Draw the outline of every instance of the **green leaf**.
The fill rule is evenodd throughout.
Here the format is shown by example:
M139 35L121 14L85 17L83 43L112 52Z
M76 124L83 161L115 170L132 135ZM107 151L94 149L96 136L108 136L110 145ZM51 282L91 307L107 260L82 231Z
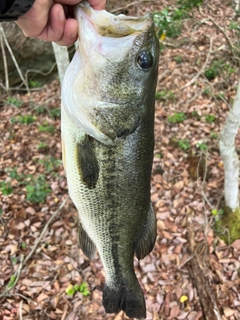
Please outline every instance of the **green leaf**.
M72 297L73 296L75 292L74 288L71 284L66 288L65 292L66 292L68 296Z
M214 215L217 215L218 213L217 209L214 209L210 212Z

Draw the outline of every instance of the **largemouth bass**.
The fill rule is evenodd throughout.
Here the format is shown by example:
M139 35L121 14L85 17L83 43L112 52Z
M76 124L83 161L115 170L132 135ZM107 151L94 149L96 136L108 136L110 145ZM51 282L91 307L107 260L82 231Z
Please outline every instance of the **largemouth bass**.
M61 127L62 133L63 159L70 196L78 211L80 219L79 241L81 249L89 259L93 259L97 250L104 266L106 278L103 294L103 302L106 312L113 313L123 310L129 317L146 318L146 310L144 296L134 271L133 258L135 253L138 259L144 258L153 248L156 237L156 220L150 200L150 182L154 143L154 110L159 51L159 42L155 34L152 18L148 15L140 18L128 17L123 15L115 16L105 11L95 11L85 2L75 6L75 15L79 25L79 47L67 71L63 82L62 93Z

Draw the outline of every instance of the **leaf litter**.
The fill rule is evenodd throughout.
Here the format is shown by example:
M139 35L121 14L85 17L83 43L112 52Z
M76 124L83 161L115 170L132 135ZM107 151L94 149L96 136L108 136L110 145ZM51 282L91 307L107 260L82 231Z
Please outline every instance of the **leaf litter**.
M202 258L196 268L203 267L204 273L223 319L240 319L240 240L236 240L230 245L219 238L214 232L214 219L213 210L220 211L223 204L223 165L220 157L217 138L226 115L233 101L238 80L238 58L234 48L239 42L238 30L229 27L231 22L240 23L231 1L213 0L193 9L193 14L182 22L182 33L176 38L167 38L162 42L163 48L159 62L158 98L156 102L155 131L155 146L151 195L157 217L158 235L155 247L151 254L141 261L134 260L135 271L146 296L147 320L178 319L196 320L204 318L196 280L191 274L191 262L196 254L189 252L189 227L192 233L194 242ZM0 171L1 177L0 206L0 318L7 320L55 319L60 320L93 319L119 320L128 319L122 311L117 315L106 314L101 301L104 282L104 273L100 259L89 261L78 247L77 234L78 220L76 210L67 196L67 186L61 159L60 118L55 109L60 107L60 96L59 83L55 81L38 91L13 97L22 102L19 108L5 101L1 108L0 119L1 151ZM125 2L121 1L112 9L122 7L121 12L132 14L163 10L169 3L155 1L127 6ZM79 285L84 282L88 285L89 296L77 291L71 296L65 292L69 286ZM205 71L211 69L214 61L218 61L221 70L213 80L207 80ZM185 113L184 121L170 122L179 113ZM25 265L24 260L38 243ZM239 151L239 133L236 138L236 147ZM58 210L63 201L67 201L62 209ZM53 220L48 226L48 221L53 216ZM46 232L40 237L46 225ZM51 126L55 129L42 129ZM192 222L189 226L189 214Z

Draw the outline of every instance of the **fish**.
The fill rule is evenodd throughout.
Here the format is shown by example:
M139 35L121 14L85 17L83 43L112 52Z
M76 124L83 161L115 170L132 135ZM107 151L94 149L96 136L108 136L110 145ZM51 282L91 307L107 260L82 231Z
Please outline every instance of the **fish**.
M105 282L103 290L103 305L107 313L117 313L122 309L128 317L140 319L147 317L144 295L134 270L134 255L141 260L152 251L156 238L156 218L150 198L150 186L154 144L154 129L155 95L158 71L159 49L159 41L155 33L152 16L132 17L122 15L114 15L104 10L95 10L86 2L82 2L73 9L79 28L79 43L75 54L65 74L62 87L61 106L61 128L63 161L70 196L79 214L79 245L83 252L92 261L98 252L102 262L105 274Z

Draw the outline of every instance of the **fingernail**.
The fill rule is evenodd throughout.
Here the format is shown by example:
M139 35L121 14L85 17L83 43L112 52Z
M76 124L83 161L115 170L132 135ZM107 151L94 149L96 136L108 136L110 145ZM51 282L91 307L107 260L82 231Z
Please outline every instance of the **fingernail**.
M76 28L71 34L71 38L76 38L78 34L78 28Z
M61 22L65 21L66 17L65 19L65 16L63 8L61 8L58 13L58 17Z

